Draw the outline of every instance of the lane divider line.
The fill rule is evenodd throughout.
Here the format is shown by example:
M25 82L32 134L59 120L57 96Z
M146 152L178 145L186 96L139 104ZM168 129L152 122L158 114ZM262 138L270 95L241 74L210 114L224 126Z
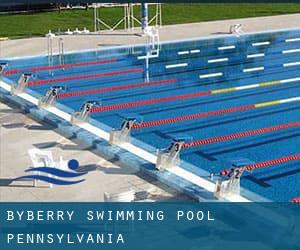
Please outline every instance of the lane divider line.
M7 70L2 73L5 75L11 75L24 72L36 72L50 70L62 69L78 67L94 65L98 65L103 64L113 63L119 61L116 59L106 59L108 60L90 61L77 63L73 63L61 65L47 66L35 67L31 68L19 69L15 69Z
M153 99L143 100L134 102L122 103L114 104L105 106L93 107L91 110L92 113L102 112L107 111L109 111L117 109L131 108L139 106L149 105L158 103L165 102L173 101L181 99L193 98L203 96L209 95L211 91L206 91L208 92L199 92L188 94L173 96L159 98Z
M183 99L181 100L192 98L211 95L216 94L226 93L235 91L239 91L249 89L263 87L272 86L272 85L288 83L293 82L300 81L300 77L298 78L292 78L288 79L265 82L261 83L235 87L219 89L206 91L197 92L188 94L172 96L152 99L138 101L125 103L120 103L103 106L96 107L92 108L91 112L95 113L99 112L103 112L110 111L117 109L132 108L140 106L156 104L157 103L173 101Z
M156 85L169 84L176 83L177 80L175 79L166 79L168 80L163 80L146 82L134 84L125 85L121 86L108 87L104 88L90 89L78 91L68 92L58 94L57 98L61 98L76 97L86 95L90 95L94 94L110 92L122 90L129 89L144 87L152 86Z
M296 42L300 41L300 38L293 38L291 39L287 39L284 41L288 43L289 42Z
M297 53L299 53L300 51L300 49L294 49L290 50L283 50L282 53L283 54Z
M241 106L235 107L219 110L210 111L202 113L198 113L182 116L180 116L169 118L157 120L148 121L140 123L133 124L132 129L140 129L144 128L164 125L191 120L214 116L218 116L220 115L238 112L250 110L257 108L260 108L270 106L277 105L285 103L289 103L293 102L300 101L300 96L298 97L291 98L279 100L260 103Z
M188 51L180 51L176 54L181 55L185 55L191 53Z
M254 68L249 68L243 69L243 72L246 73L251 72L260 71L264 70L264 67L256 67Z
M297 198L294 198L290 201L293 203L299 203L300 205L300 197L295 197Z
M32 81L28 83L29 86L33 86L47 84L61 82L77 80L87 79L104 77L118 75L126 74L143 72L143 69L141 68L136 68L134 69L122 70L107 72L99 73L97 74L81 75L66 77L56 78L52 79L48 79L42 80Z
M271 42L269 41L264 41L266 42L262 42L252 43L252 46L256 47L257 46L261 46L270 45Z
M289 67L296 66L300 65L300 61L296 62L286 63L282 65L285 67Z
M246 137L262 134L283 130L300 126L300 121L295 121L297 122L294 122L267 127L241 132L226 135L213 137L204 139L197 140L185 143L182 146L182 148L186 149L191 147L195 147L222 142L225 141L233 140L241 138Z
M294 154L296 155L291 155L280 158L270 160L262 162L256 163L242 167L242 170L247 171L252 171L256 169L265 168L270 166L277 165L285 163L292 161L300 160L300 154Z
M192 54L199 53L202 51L199 49L193 49L195 50L190 50L191 55Z
M218 77L223 76L223 73L221 72L217 72L219 73L215 73L207 74L199 75L200 80L201 79L214 77Z
M182 67L187 67L188 65L188 63L181 63L179 64L174 64L166 65L165 68L168 69Z
M180 51L176 53L179 55L184 55L191 54L200 53L200 49L195 49L188 51L189 50L184 51Z
M254 58L263 57L266 55L263 53L259 53L255 54L251 54L247 55L247 58Z
M228 58L221 58L217 59L212 59L208 60L208 63L212 63L225 62L229 60Z
M160 56L157 54L152 54L148 55L138 56L137 59L139 60L146 59L157 58Z
M234 49L237 47L233 45L230 46L228 46L218 47L218 50L225 50Z

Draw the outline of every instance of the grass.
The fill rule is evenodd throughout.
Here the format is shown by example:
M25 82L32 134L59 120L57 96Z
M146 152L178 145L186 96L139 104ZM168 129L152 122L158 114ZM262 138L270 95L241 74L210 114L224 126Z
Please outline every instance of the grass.
M233 19L237 18L265 16L285 14L296 13L300 13L300 4L163 4L162 10L163 14L163 25L172 24L198 22L216 20ZM35 36L42 36L50 30L54 31L70 29L72 30L76 28L83 29L83 26L93 31L93 9L83 10L75 10L56 11L31 14L22 14L10 15L4 14L0 15L0 37L17 38ZM112 25L118 21L123 15L123 8L109 8L101 9L101 16L108 24ZM135 7L136 16L139 16L139 7ZM154 9L151 5L150 10L150 15L154 14Z

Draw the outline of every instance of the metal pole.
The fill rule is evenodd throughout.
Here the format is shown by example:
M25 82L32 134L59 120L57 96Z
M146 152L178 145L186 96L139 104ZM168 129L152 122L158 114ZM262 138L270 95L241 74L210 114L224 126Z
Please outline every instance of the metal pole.
M162 5L160 2L159 7L159 19L160 27L162 27Z
M130 3L128 3L127 8L127 18L126 16L127 20L127 29L130 29L131 28L131 24L130 20L131 16Z
M59 38L59 61L60 65L64 65L64 42L63 38ZM64 68L63 69L64 71Z
M134 29L135 25L134 14L134 7L132 3L130 3L130 13L131 25L131 29Z
M98 30L97 24L98 22L98 10L97 9L98 7L96 3L94 5L94 31L97 32Z
M141 6L141 13L142 27L142 31L145 31L148 27L148 3L142 3Z
M47 40L48 48L48 65L51 66L53 65L53 46L52 41L53 43L53 38L50 36L49 35ZM49 75L53 74L52 73L52 72L49 68Z

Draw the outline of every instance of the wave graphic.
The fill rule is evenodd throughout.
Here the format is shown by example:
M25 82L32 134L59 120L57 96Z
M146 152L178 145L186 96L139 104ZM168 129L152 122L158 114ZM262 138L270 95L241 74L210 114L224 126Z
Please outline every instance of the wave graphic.
M82 176L88 174L85 172L86 173L82 173L70 172L66 171L51 167L36 167L38 168L33 168L25 170L25 172L34 172L36 171L53 175L59 177L68 178L72 178Z
M56 179L51 177L39 175L29 175L27 176L23 176L13 179L13 181L15 181L27 179L33 179L47 182L52 184L61 185L71 185L80 183L86 180L84 179L83 179L75 181L66 180Z

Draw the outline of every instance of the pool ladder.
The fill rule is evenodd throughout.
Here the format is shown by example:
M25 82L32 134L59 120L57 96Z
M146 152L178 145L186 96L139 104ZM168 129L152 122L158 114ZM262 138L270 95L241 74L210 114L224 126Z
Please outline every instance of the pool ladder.
M49 68L52 66L53 66L53 37L49 35L47 41L47 46L48 60L48 64ZM53 71L49 69L49 76L50 75L54 74L53 73Z
M160 41L158 29L153 29L153 27L149 27L145 30L145 34L147 39L147 49L145 59L145 77L144 75L145 81L149 82L150 78L150 74L149 61L152 57L153 58L159 57L160 47Z
M60 65L64 65L64 42L63 38L59 38L59 44L58 42L59 52L59 63ZM63 69L64 71L64 68Z
M53 75L53 71L51 68L54 64L53 47L53 36L48 36L47 45L48 61L48 65L50 69L49 70L49 75ZM59 63L60 65L64 65L65 61L64 56L64 42L63 38L59 38L58 43L58 57ZM63 69L64 71L64 68Z

